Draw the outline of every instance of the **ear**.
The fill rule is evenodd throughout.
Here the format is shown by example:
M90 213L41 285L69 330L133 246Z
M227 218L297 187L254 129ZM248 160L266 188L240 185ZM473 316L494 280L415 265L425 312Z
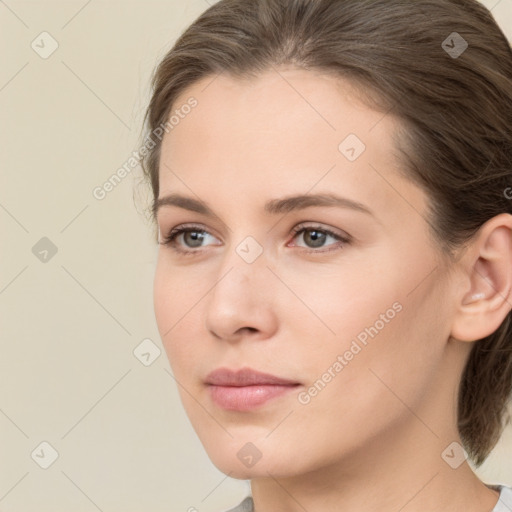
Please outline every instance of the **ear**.
M512 215L504 213L492 218L483 225L470 243L470 247L465 249L465 253L461 261L464 271L461 292L457 304L452 326L451 337L461 341L474 341L484 338L497 330L512 308Z

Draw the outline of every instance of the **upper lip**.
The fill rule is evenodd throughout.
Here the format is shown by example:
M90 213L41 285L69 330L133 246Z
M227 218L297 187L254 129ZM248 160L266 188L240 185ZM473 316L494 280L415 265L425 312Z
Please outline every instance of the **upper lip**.
M231 370L227 368L218 368L207 375L205 380L206 384L222 386L239 386L262 385L294 385L299 384L298 382L278 377L270 374L257 371L250 368L244 368L237 370Z

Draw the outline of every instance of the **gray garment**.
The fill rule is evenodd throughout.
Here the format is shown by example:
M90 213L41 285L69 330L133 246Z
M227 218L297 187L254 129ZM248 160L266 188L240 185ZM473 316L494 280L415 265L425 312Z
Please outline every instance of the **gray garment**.
M512 488L505 485L501 485L487 485L490 487L500 492L499 501L491 512L510 512L512 509ZM237 506L225 512L254 512L254 508L253 501L251 496L248 496Z
M247 496L239 505L227 511L228 512L254 512L253 501L251 496Z
M500 495L499 500L492 512L510 512L512 509L512 488L504 485L491 486L496 490L500 491Z

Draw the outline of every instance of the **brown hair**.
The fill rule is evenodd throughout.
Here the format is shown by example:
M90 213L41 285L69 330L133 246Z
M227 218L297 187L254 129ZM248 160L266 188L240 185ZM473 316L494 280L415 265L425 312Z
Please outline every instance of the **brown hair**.
M451 259L454 250L464 246L486 221L503 212L512 213L511 201L504 192L512 182L512 53L510 45L489 11L475 0L221 0L204 12L179 38L155 70L151 84L153 93L145 117L146 136L150 138L166 123L178 96L199 79L222 72L241 78L251 78L275 65L288 65L330 73L347 79L364 93L371 107L396 116L401 122L401 138L398 145L409 178L425 190L429 199L428 220L433 238ZM460 383L458 402L458 427L464 447L477 466L483 462L497 442L508 419L507 404L512 388L512 329L510 312L496 332L474 344ZM161 138L157 137L153 148L143 157L142 166L153 193L152 218L156 221L154 206L159 193L159 165Z

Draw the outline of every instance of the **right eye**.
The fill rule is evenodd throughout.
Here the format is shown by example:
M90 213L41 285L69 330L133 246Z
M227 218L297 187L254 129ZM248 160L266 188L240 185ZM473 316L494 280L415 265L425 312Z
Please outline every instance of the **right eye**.
M197 226L191 225L193 226L178 226L172 229L168 235L163 238L164 239L158 243L165 246L169 246L176 251L183 254L190 254L197 253L197 250L189 250L195 248L195 249L203 247L202 242L206 240L210 237L216 239L211 234ZM190 248L185 250L181 247Z

